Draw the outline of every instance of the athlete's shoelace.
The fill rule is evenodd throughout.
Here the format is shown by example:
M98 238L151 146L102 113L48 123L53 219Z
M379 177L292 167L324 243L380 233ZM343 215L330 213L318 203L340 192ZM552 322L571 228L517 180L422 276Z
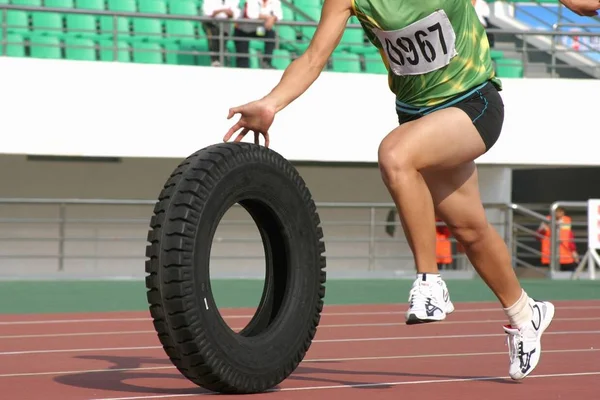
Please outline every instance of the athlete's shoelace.
M506 342L509 350L509 357L511 364L518 358L522 357L523 349L522 336L519 332L515 334L507 334Z
M415 300L420 300L424 302L434 297L432 288L430 287L419 285L417 285L411 289L409 293L409 301L413 304Z

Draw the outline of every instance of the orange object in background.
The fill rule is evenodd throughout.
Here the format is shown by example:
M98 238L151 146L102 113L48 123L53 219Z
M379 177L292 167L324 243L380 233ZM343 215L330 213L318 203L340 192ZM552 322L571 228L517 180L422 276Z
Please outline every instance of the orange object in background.
M561 213L557 213L557 223L561 225L559 231L559 264L571 264L576 262L576 247L574 241L574 235L571 228L572 218ZM542 224L537 231L544 238L541 238L541 250L542 254L541 259L542 264L547 265L550 263L551 247L551 243L550 239L551 231L548 224ZM547 219L550 220L551 216L547 216Z
M451 234L449 228L446 226L436 226L436 256L438 264L452 264L452 248L450 240ZM436 223L442 221L436 218Z

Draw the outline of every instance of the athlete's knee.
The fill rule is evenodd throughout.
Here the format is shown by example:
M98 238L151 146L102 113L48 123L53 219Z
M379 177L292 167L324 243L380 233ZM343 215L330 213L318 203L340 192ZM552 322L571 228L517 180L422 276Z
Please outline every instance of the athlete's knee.
M388 185L398 181L404 173L417 173L411 153L408 149L402 147L400 143L396 140L390 140L386 138L381 143L378 150L378 163L384 182Z
M467 250L472 247L485 240L488 235L489 235L491 226L489 224L485 219L464 223L456 224L449 227L453 235L459 243L461 243Z

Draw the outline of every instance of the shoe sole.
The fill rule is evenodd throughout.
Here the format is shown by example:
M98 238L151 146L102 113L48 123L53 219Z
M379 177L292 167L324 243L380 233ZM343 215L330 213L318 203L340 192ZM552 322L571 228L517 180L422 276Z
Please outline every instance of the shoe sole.
M445 315L440 319L431 318L427 319L422 319L416 316L416 314L410 313L406 318L406 325L410 325L423 324L428 323L439 322L445 319Z
M452 303L450 303L450 307L441 318L432 317L424 319L420 318L415 314L411 313L406 316L406 322L405 320L406 325L412 325L430 323L443 321L446 317L452 313L455 309Z
M555 306L549 302L545 302L537 301L537 302L546 304L547 310L546 317L541 325L536 345L539 351L540 356L538 358L535 364L531 366L528 372L522 375L522 377L512 378L514 380L521 380L528 376L538 365L541 358L542 351L541 338L546 329L549 327L553 319L555 312Z

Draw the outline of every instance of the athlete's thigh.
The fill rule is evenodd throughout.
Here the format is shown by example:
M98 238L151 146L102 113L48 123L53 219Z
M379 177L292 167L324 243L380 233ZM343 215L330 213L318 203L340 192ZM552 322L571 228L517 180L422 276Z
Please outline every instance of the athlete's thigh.
M436 213L451 229L470 228L480 228L487 225L485 210L482 204L479 190L477 169L474 162L470 161L454 167L442 170L432 169L421 171L423 177L431 193Z
M476 159L486 151L486 146L470 117L463 110L453 107L431 113L416 120L404 123L387 135L380 145L380 156L391 153L397 157L401 157L417 169L436 167L441 168L451 168Z

